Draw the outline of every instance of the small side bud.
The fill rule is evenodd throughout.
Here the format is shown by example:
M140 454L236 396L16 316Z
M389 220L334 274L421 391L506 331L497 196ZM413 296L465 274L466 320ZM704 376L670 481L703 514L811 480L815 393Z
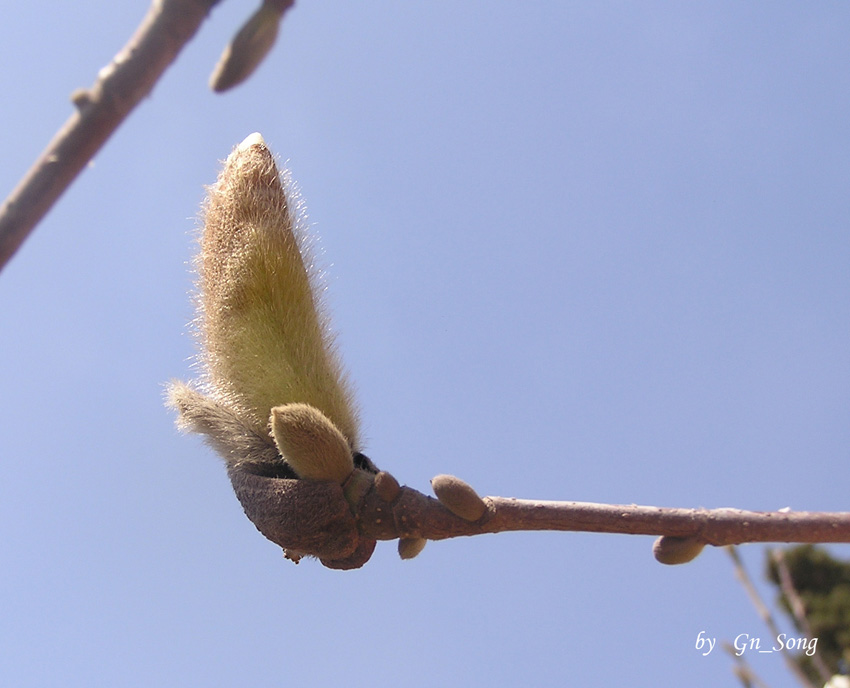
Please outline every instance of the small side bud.
M400 538L398 544L398 552L401 559L406 560L415 558L424 548L428 541L424 538L412 537L414 538Z
M431 480L432 489L440 502L454 514L473 523L483 517L487 510L486 504L470 485L456 477L451 475L441 474Z
M372 488L374 480L374 474L360 469L356 469L351 472L342 485L344 495L355 515L359 512L360 505L364 497Z
M393 502L398 496L401 490L398 482L392 475L384 471L379 471L374 479L374 488L379 496L384 502L389 503Z
M216 92L223 92L241 83L251 75L269 52L276 40L279 30L279 25L285 11L294 2L274 2L266 0L242 27L224 51L210 78L210 87Z
M71 102L81 111L90 106L92 102L92 97L90 91L84 88L78 88L73 91L70 97Z
M280 453L300 478L331 481L343 484L354 469L351 451L345 438L336 426L323 414L317 409L307 404L294 403L272 408L270 420L272 435Z
M693 537L662 536L656 540L653 546L653 554L657 561L663 564L670 565L675 565L687 563L691 561L697 557L705 547L705 543Z

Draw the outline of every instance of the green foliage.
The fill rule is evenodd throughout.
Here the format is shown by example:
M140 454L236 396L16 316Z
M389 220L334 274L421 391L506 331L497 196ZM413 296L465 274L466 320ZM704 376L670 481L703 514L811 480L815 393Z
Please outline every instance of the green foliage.
M808 629L804 628L792 611L792 605L782 588L779 566L773 556L768 556L767 577L780 591L779 604L793 622L798 631L818 638L817 654L833 674L842 673L850 663L850 563L834 559L825 548L807 544L790 548L783 553L794 589L802 602ZM812 665L812 658L802 654L797 657L797 661L809 677L817 683L818 676Z

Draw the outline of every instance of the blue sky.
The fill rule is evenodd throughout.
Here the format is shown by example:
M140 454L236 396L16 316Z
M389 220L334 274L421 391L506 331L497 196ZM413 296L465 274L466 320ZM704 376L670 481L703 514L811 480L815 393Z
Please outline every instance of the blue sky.
M389 542L358 572L334 572L308 560L295 567L243 517L218 458L196 438L179 435L161 401L164 381L191 377L191 259L197 207L233 144L257 130L294 172L320 240L332 315L343 359L357 387L369 457L421 492L438 472L457 473L483 494L667 506L847 510L850 385L850 8L844 3L716 3L300 2L287 17L279 43L251 82L221 97L205 85L221 50L255 4L222 2L147 100L132 114L0 276L0 542L0 677L14 686L557 685L611 682L650 685L674 677L695 686L735 685L728 655L695 651L699 631L722 640L746 633L772 641L735 580L727 554L710 549L688 567L661 567L650 556L652 538L562 533L507 534L429 544L417 560L401 562ZM7 194L71 112L69 94L92 80L134 31L148 4L83 0L50 8L17 3L0 27L2 154L0 193ZM749 656L754 669L775 686L790 683L778 655ZM741 550L752 573L760 577L765 547L753 544Z

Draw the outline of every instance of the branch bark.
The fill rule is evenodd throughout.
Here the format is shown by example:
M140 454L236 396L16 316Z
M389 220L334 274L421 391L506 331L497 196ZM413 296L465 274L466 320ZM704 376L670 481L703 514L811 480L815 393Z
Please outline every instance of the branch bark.
M100 73L91 89L79 89L71 97L77 109L58 132L38 159L0 208L0 271L5 266L30 233L85 166L138 103L150 93L155 83L195 33L211 9L220 0L154 0L146 16L126 45Z

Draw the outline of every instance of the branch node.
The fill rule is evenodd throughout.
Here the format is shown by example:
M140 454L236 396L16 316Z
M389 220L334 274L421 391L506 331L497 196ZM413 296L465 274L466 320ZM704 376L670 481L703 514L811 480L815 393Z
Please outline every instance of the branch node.
M73 91L70 96L71 101L77 109L81 112L87 109L93 104L93 100L91 92L85 88L78 88Z

